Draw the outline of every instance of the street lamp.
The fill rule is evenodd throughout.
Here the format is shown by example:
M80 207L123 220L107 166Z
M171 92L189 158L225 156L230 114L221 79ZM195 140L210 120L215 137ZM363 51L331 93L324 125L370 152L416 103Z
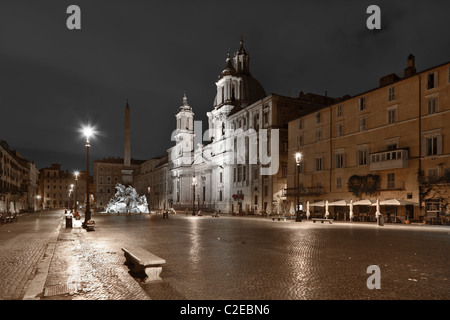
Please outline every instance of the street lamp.
M42 208L41 199L41 195L38 194L36 197L37 199L39 210L39 212Z
M77 184L79 173L79 171L75 171L74 173L75 177L75 192L74 196L75 200L74 207L74 215L75 213L76 212L77 212Z
M192 215L195 215L195 188L197 184L197 180L195 176L195 174L194 174L192 179L193 193L193 210Z
M297 196L297 201L296 216L296 220L297 222L301 222L302 221L301 214L299 199L300 191L299 193L300 187L299 180L300 170L300 166L302 155L299 151L295 155L296 164L297 170L297 190L296 188Z
M71 187L69 191L69 195L71 196L73 191L74 191L74 184L71 184L70 187ZM73 208L72 207L72 206L69 201L69 209ZM73 197L72 199L69 199L73 201Z
M90 147L89 138L93 135L94 131L90 126L87 126L83 128L83 134L86 138L86 156L87 154L86 170L87 174L86 175L86 202L85 219L83 225L83 227L87 227L87 223L91 218L90 204L89 195L89 151Z

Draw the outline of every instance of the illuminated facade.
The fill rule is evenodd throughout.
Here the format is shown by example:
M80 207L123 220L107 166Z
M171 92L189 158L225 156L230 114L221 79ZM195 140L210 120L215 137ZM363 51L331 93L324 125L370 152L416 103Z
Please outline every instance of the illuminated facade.
M225 65L216 82L217 91L212 110L207 113L208 121L208 130L203 133L201 125L194 121L193 108L188 104L186 94L176 116L177 125L172 138L176 145L168 150L170 175L168 198L170 206L191 212L199 210L215 210L228 213L253 213L257 214L285 212L288 206L284 191L287 186L287 171L288 121L324 106L328 98L312 94L301 94L297 99L273 94L267 96L262 86L251 74L249 64L250 58L241 41L241 46L232 59L229 53Z

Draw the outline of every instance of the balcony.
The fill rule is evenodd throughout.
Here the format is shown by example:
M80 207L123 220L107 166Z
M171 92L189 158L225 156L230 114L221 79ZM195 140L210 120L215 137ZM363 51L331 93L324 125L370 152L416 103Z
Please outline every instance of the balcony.
M374 153L370 155L370 171L374 171L394 169L407 168L408 166L408 160L409 154L408 149L399 149L397 150L391 150L382 152Z

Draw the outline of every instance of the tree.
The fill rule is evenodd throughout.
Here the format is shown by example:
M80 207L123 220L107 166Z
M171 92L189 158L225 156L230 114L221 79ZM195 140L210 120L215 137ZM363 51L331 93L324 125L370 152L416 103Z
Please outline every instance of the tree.
M379 187L380 177L377 175L368 174L370 175L362 176L354 175L349 178L348 183L348 188L349 192L360 198L364 195L372 195L376 194L378 187Z

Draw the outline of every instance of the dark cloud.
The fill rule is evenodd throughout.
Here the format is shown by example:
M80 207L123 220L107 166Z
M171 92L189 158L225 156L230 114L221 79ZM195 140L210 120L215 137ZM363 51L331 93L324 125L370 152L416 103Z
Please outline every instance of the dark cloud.
M215 95L215 82L225 64L226 52L238 50L241 35L251 56L251 72L262 84L268 94L297 95L299 91L320 93L332 96L353 95L377 87L379 77L393 72L402 73L409 52L415 54L417 67L421 70L447 61L450 45L445 36L450 29L448 1L378 1L382 14L382 30L370 31L366 27L368 1L258 1L254 0L218 2L214 1L124 1L76 0L82 11L82 31L71 31L66 28L66 9L72 2L59 0L23 1L3 0L0 5L0 105L1 115L0 137L42 167L57 161L70 170L84 166L84 140L77 131L87 120L96 125L100 134L92 143L92 159L123 155L123 116L127 98L131 107L132 157L145 159L163 154L172 144L170 137L175 125L174 117L185 92L198 120L203 120L206 129L206 112L210 111Z

